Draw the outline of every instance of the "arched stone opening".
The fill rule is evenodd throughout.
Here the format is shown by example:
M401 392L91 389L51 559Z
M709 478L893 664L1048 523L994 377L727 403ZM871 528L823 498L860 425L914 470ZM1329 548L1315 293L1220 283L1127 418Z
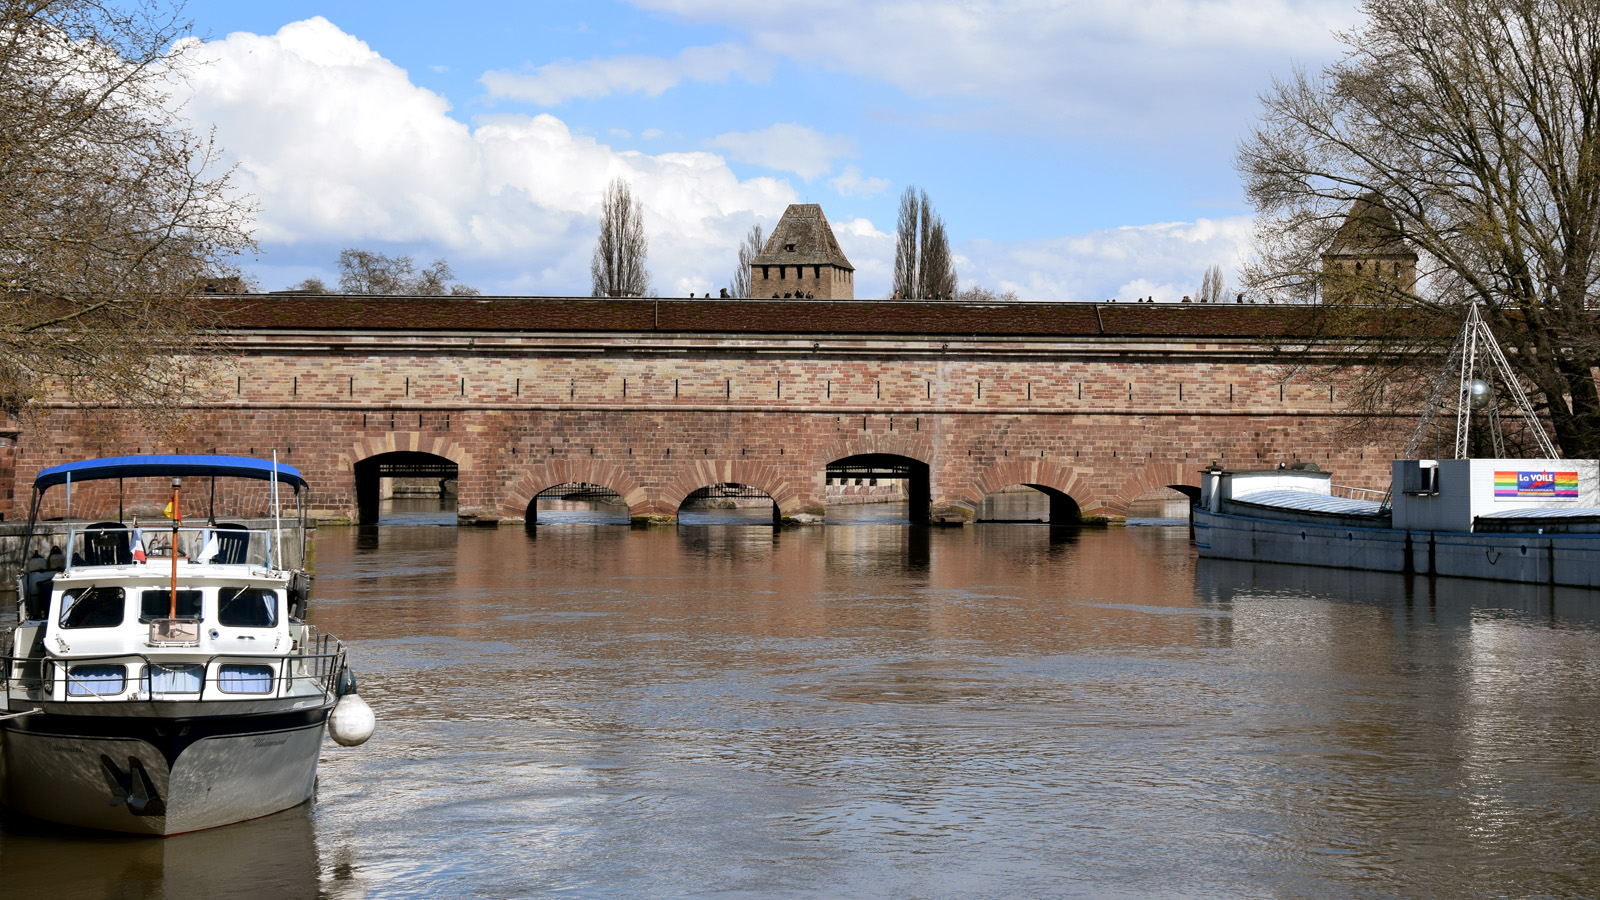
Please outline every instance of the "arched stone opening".
M983 470L977 479L963 490L954 495L965 508L977 511L986 498L1012 487L1027 487L1045 496L1048 507L1047 517L1050 525L1071 526L1083 524L1083 505L1077 498L1084 495L1086 488L1074 467L1053 459L1013 457L999 461Z
M1187 464L1175 462L1162 462L1149 464L1131 473L1120 489L1108 499L1105 505L1108 515L1141 518L1132 507L1135 502L1171 503L1176 507L1191 490L1198 494L1198 472ZM1181 517L1187 519L1188 511L1184 508Z
M419 487L435 484L443 511L447 506L453 511L453 496L445 488L445 483L458 481L460 469L456 462L446 457L422 451L396 450L368 456L353 464L356 493L357 521L359 525L378 525L382 516L383 500L395 498L396 487Z
M873 502L904 503L907 518L911 524L925 524L929 522L932 503L930 466L922 460L892 453L863 453L836 459L825 466L826 503L831 506L860 505L849 501L866 499ZM886 489L881 497L870 493L872 488ZM860 488L867 488L869 492L863 493Z
M805 511L803 494L790 478L791 472L776 465L735 458L730 460L705 459L695 460L682 466L664 485L655 509L664 516L676 515L694 495L709 488L718 488L699 496L711 499L730 499L748 504L743 508L767 508L759 496L738 497L740 493L755 492L771 500L772 522L781 522L783 516ZM730 495L722 498L710 498L713 492ZM746 513L743 518L754 519L756 514Z
M1149 489L1129 500L1126 517L1130 524L1188 521L1190 500L1186 491L1178 489L1185 486L1173 486L1169 485Z
M586 485L611 492L620 497L629 517L643 516L650 512L650 500L630 472L613 461L585 460L554 460L531 467L518 476L497 507L504 520L515 521L520 519L528 526L537 524L537 499L546 492L564 485Z
M620 493L604 485L581 481L569 481L547 487L537 492L529 501L525 510L524 521L528 528L540 524L606 525L613 524L627 525L630 521L629 505Z
M759 487L736 482L721 482L700 487L689 492L679 504L676 514L679 525L718 525L781 524L781 514L777 500Z
M1080 525L1082 521L1082 513L1078 503L1067 493L1049 485L1034 483L1017 483L986 494L977 506L974 520L979 523L1044 523L1056 526Z

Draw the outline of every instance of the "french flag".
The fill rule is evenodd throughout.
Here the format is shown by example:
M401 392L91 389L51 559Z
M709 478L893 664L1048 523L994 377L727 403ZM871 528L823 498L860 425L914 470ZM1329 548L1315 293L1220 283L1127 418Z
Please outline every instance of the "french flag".
M132 556L136 563L142 564L146 563L147 559L142 540L142 530L135 528L130 539Z

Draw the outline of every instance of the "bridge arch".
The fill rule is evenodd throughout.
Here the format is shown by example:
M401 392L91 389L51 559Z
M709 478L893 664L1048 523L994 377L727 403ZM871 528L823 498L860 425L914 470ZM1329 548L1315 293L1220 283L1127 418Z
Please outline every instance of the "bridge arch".
M682 502L676 512L679 524L684 524L684 513L700 500L705 502L706 515L715 520L719 514L708 510L725 510L758 507L763 504L769 504L771 523L776 525L781 523L781 515L775 501L761 489L740 483L720 483L702 487L689 493ZM709 522L704 524L751 524L749 519L735 514L731 522Z
M462 473L474 470L472 456L455 441L447 437L410 432L393 432L380 437L364 438L352 445L347 458L355 483L356 519L360 525L376 525L379 520L381 478L407 475L424 475L429 477L458 478Z
M1198 496L1199 477L1196 465L1174 462L1151 462L1132 471L1127 479L1106 504L1106 510L1109 514L1125 516L1130 504L1142 495L1169 489L1193 496Z
M1052 526L1077 525L1082 523L1082 512L1076 500L1070 495L1048 485L1021 483L1009 485L999 491L985 495L984 500L989 500L1014 487L1025 487L1045 496L1048 502L1048 511L1045 521ZM984 518L982 501L980 501L973 521L998 523L1024 521L1036 523L1037 519Z
M897 454L876 452L851 455L828 462L824 471L825 482L841 481L865 478L876 480L901 480L905 481L910 523L920 525L929 523L931 508L931 466L926 462L916 458Z
M613 461L581 459L557 459L527 468L515 481L499 507L503 519L535 524L537 515L536 498L541 491L560 484L575 483L595 484L613 491L627 504L630 517L650 514L650 503L647 494L630 473Z
M960 497L975 510L986 496L1016 485L1024 485L1044 493L1050 499L1049 520L1050 525L1073 525L1082 521L1082 508L1076 495L1084 495L1086 488L1077 468L1058 461L1044 458L1005 458L986 468Z
M802 489L792 481L788 473L774 465L748 461L743 459L713 460L694 460L679 470L664 485L659 501L661 509L668 514L675 514L687 499L695 492L713 485L734 484L749 486L762 492L773 499L775 521L796 511L803 497Z

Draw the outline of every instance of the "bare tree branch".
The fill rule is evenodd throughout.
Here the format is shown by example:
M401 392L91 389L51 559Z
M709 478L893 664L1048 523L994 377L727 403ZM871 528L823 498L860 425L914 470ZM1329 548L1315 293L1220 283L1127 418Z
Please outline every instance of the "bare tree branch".
M1349 383L1352 402L1377 416L1398 412L1416 401L1418 376L1440 360L1462 319L1463 304L1477 304L1569 456L1600 457L1600 396L1593 374L1600 358L1593 308L1600 268L1600 6L1589 0L1364 0L1365 24L1340 36L1350 53L1317 75L1298 71L1262 96L1263 118L1239 147L1238 164L1257 212L1256 257L1244 272L1250 292L1286 302L1323 303L1328 336L1350 330L1351 303L1408 310L1419 314L1394 321L1409 327L1345 340L1346 357L1334 370ZM1385 211L1365 224L1371 242L1416 250L1416 278L1383 279L1326 263L1348 218L1364 202Z
M177 11L158 0L131 0L121 6L90 0L0 0L0 408L13 414L36 414L47 397L136 408L152 426L175 427L184 403L202 388L211 357L210 321L191 299L213 277L236 271L230 261L250 246L251 202L231 190L211 136L194 134L173 109L169 91L193 63L173 44L189 30Z

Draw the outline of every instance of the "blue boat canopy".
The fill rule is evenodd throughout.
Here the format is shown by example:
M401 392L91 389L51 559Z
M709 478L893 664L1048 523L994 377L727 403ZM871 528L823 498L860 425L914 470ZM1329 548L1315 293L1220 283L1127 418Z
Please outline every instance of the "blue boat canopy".
M119 478L208 476L239 477L270 481L273 477L273 463L269 460L240 457L209 455L142 455L76 461L41 470L35 480L33 489L40 491L67 482L69 473L73 482ZM309 486L296 468L279 462L277 466L277 480L298 490Z

